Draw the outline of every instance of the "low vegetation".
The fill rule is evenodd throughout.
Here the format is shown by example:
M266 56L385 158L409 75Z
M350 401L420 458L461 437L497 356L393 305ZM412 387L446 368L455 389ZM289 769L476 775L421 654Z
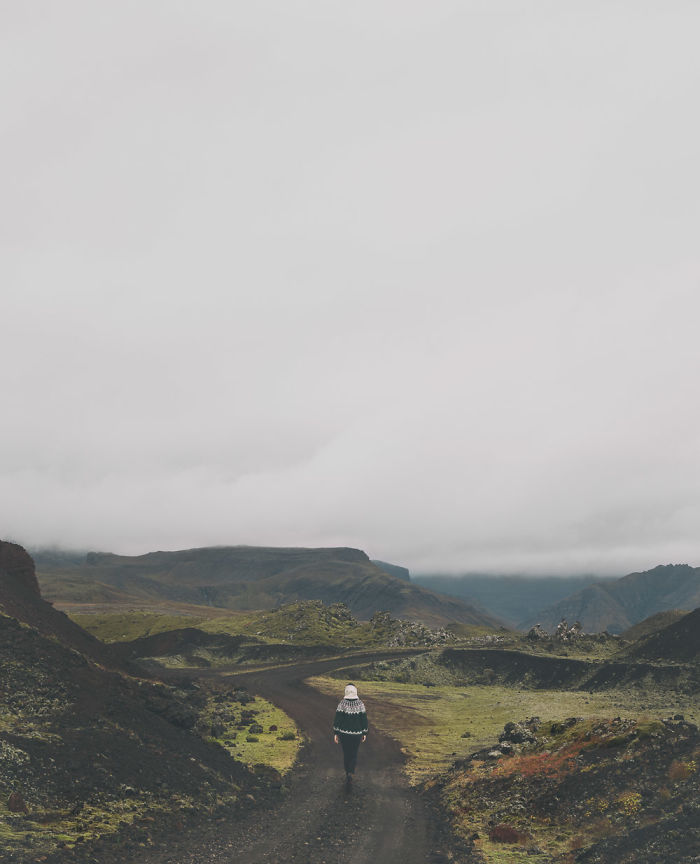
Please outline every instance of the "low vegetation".
M230 755L251 767L266 766L284 775L290 770L294 763L303 740L293 721L282 711L267 700L252 695L242 688L210 695L200 713L196 725L197 731L208 741L224 748Z
M644 860L686 861L698 847L699 786L697 769L700 743L696 726L679 720L600 719L572 717L563 722L542 722L537 718L507 725L496 743L455 764L446 776L428 782L425 788L437 791L459 835L490 864L505 862L636 862Z
M362 622L356 619L344 603L326 605L319 601L300 601L270 610L255 612L243 612L208 618L148 613L139 611L113 614L75 614L71 616L76 623L104 642L129 642L190 627L210 635L245 636L262 643L350 649L379 647L420 646L433 646L459 642L456 634L447 629L440 628L433 630L419 623L397 619L386 612L376 612L369 621ZM470 632L466 625L461 625L461 632ZM485 628L475 628L474 632L482 634Z
M129 612L93 613L76 613L69 616L85 630L105 643L124 642L173 630L200 626L208 620L204 616L190 616L141 611L128 611Z

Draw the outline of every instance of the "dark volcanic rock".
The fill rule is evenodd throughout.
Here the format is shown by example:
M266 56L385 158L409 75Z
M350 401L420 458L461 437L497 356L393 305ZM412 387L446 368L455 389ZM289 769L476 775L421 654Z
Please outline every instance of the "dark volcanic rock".
M17 613L23 610L28 611L41 599L39 587L35 572L34 562L24 548L16 544L0 540L0 603L6 607L7 614L13 614L13 617L21 617Z
M0 611L9 616L37 628L41 633L55 637L62 643L105 665L112 666L120 665L111 649L89 634L68 618L65 614L54 609L52 605L42 599L32 558L20 545L0 540Z

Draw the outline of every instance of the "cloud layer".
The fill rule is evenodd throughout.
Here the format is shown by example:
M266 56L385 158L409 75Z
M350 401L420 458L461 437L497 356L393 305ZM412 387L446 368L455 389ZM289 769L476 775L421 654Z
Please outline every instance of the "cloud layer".
M691 2L558 4L515 2L233 3L213 1L189 8L161 2L35 4L4 11L0 51L4 192L0 217L3 314L0 449L0 517L3 535L34 545L48 543L131 552L217 543L351 545L418 569L542 572L620 572L668 561L700 562L699 312L700 120L694 107L700 78L696 39L700 10Z

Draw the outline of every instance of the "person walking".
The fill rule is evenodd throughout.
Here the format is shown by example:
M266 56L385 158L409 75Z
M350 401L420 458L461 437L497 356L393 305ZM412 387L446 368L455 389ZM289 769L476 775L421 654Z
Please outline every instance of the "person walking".
M358 696L357 689L354 684L348 684L345 688L344 697L339 704L336 711L333 729L335 744L342 744L346 781L350 783L355 770L360 743L365 742L368 731L368 724L365 706Z

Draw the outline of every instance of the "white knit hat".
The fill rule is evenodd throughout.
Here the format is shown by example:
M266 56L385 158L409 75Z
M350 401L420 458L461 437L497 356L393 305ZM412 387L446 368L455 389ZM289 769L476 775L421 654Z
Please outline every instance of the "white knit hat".
M345 688L344 695L346 699L358 699L358 694L357 689L353 684L348 684Z

